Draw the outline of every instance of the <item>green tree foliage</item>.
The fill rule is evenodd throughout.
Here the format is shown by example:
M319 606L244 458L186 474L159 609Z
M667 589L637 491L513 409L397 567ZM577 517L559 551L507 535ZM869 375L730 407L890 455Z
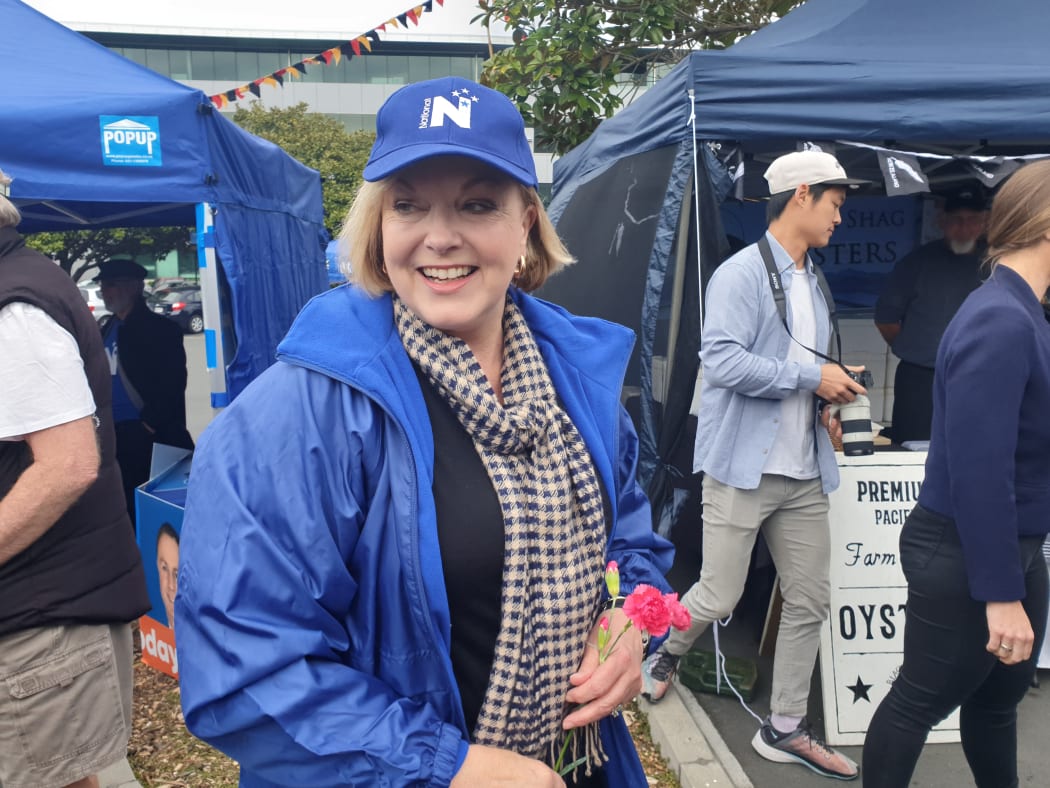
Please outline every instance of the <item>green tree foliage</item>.
M238 108L233 117L234 122L250 132L273 142L302 163L317 170L321 175L326 228L333 236L337 234L360 184L362 173L375 137L373 133L361 131L350 133L336 120L326 115L309 112L305 102L286 108L264 108L260 102L254 102L247 108Z
M149 258L159 260L174 250L192 248L191 229L185 227L151 227L140 228L43 232L27 236L27 244L54 260L77 281L100 261L116 257Z
M801 0L478 0L481 12L477 18L487 26L494 20L515 30L515 45L495 53L486 63L481 82L504 92L516 102L528 125L535 129L535 144L562 154L584 141L603 118L611 116L622 104L630 81L621 75L645 75L654 65L678 62L687 51L698 48L724 48L801 4Z

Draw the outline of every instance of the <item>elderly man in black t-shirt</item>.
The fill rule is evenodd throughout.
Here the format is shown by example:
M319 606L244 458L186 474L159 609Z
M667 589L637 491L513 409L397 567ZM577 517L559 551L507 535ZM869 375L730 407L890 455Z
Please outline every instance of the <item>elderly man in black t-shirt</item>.
M876 326L899 360L894 383L894 399L891 428L884 433L897 443L929 439L932 416L932 393L935 359L942 335L960 305L982 280L983 237L987 219L987 197L975 187L947 196L938 218L943 237L915 250L898 262L876 304L874 319Z

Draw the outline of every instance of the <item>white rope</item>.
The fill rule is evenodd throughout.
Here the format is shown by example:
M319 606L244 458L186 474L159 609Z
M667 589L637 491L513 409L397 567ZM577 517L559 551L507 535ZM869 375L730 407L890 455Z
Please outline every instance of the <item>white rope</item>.
M732 613L723 621L714 620L714 635L716 659L716 694L720 694L721 682L724 677L726 683L746 711L758 722L760 726L764 724L764 720L751 709L731 682L725 667L726 658L720 649L719 628L728 625L732 618Z

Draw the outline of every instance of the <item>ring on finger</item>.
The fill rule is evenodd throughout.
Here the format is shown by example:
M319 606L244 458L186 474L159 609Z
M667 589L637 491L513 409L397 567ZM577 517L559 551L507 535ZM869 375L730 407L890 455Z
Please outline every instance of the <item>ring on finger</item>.
M621 716L621 714L623 711L623 706L624 705L620 704L610 713L610 717L616 718Z
M1013 647L1009 645L1001 643L999 647L999 649L1003 650L1004 651L1011 652L1013 651Z

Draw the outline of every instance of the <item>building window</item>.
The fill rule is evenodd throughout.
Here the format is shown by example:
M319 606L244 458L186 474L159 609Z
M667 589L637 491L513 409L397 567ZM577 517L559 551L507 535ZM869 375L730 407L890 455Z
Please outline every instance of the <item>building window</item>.
M169 51L169 70L168 74L172 79L184 81L188 80L192 78L190 62L190 54L189 50L173 49Z
M169 54L167 50L149 49L146 52L146 61L145 65L149 68L161 74L166 75L170 75L169 60Z
M254 51L250 52L239 51L235 53L235 81L242 82L249 82L255 79L259 76L259 62L258 53Z
M194 50L189 53L190 63L190 79L197 80L216 80L215 61L214 52L210 51Z
M215 68L214 79L218 81L224 81L231 82L236 81L236 60L234 51L214 51L214 58Z

